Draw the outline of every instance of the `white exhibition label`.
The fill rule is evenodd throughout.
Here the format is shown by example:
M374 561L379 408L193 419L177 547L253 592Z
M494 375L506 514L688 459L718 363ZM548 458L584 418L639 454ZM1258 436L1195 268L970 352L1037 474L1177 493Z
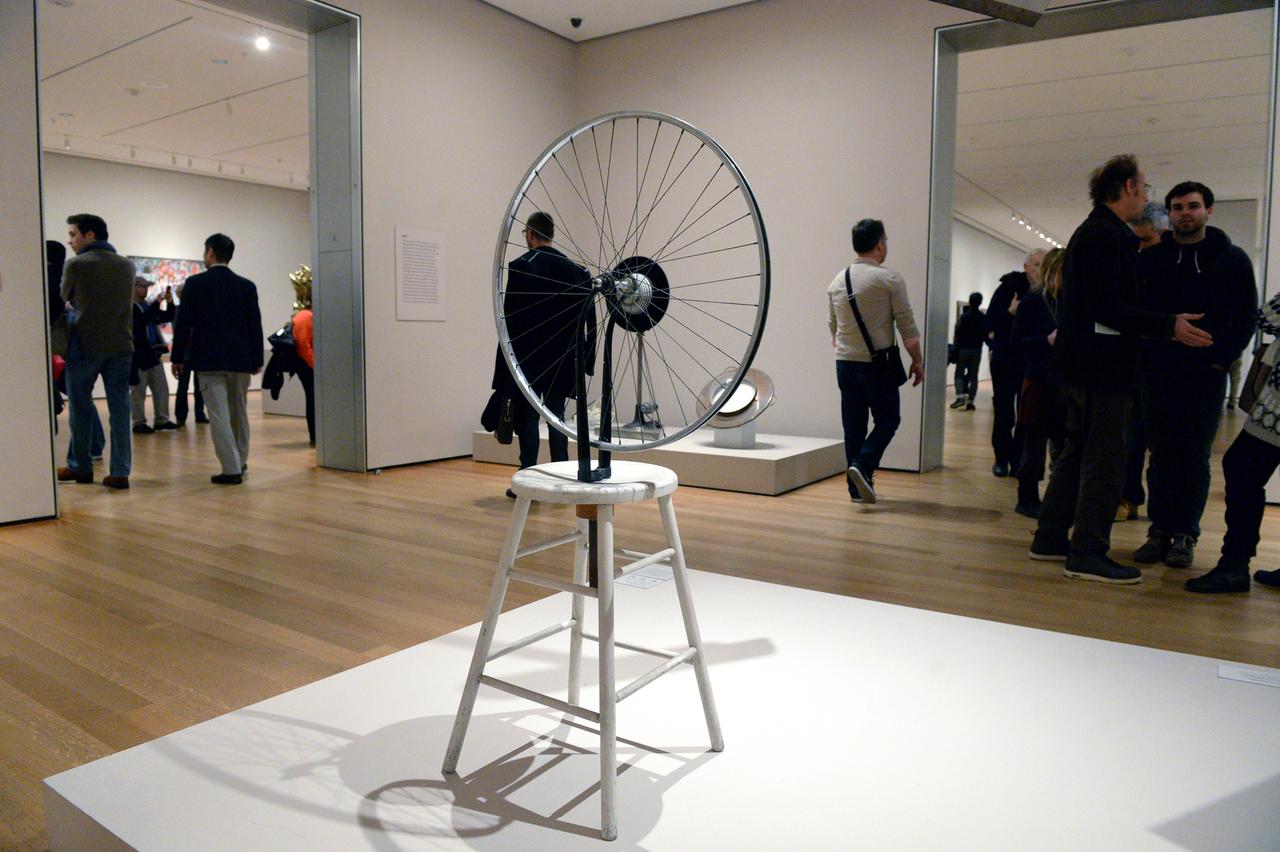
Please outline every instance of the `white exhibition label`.
M1218 664L1218 678L1234 680L1243 682L1280 688L1280 672L1246 668L1241 666L1226 664Z
M396 275L396 318L400 321L446 321L445 279L442 245L442 235L438 233L395 226Z

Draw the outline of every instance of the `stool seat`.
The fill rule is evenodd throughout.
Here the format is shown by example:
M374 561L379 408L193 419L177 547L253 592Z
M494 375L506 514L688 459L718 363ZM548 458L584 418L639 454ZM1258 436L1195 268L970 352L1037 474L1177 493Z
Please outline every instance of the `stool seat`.
M540 502L583 505L621 504L665 497L673 493L678 485L678 478L671 469L652 464L624 461L613 461L610 467L612 476L603 481L586 483L578 481L578 463L573 461L542 464L520 470L512 477L511 488L516 495Z

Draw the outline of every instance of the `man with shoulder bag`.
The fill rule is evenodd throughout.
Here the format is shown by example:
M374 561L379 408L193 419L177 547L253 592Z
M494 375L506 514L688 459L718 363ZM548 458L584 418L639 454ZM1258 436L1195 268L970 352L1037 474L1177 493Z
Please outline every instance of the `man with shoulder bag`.
M882 265L887 257L887 238L883 222L864 218L852 228L853 247L857 255L852 265L841 271L827 288L829 329L836 358L837 380L841 395L841 409L850 497L854 502L875 503L874 474L900 423L899 389L908 379L894 335L895 325L911 358L910 373L914 387L922 383L924 375L920 338L908 299L905 282L900 274ZM874 426L868 435L868 415Z

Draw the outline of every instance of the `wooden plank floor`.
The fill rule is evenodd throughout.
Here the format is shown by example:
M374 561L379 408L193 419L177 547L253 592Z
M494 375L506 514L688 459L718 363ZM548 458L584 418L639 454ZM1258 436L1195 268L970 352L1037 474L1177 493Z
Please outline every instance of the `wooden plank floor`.
M216 467L206 426L136 438L131 491L112 493L98 485L62 485L60 520L0 528L0 849L43 849L45 841L40 783L44 777L479 621L512 504L502 495L512 469L460 459L360 476L316 469L301 419L256 415L249 475L244 486L225 488L207 482ZM876 479L882 502L866 509L849 503L841 476L775 498L687 488L676 494L682 534L690 567L862 598L1268 666L1280 666L1280 592L1257 586L1249 596L1197 597L1180 589L1184 578L1212 566L1222 535L1222 483L1218 463L1194 571L1147 568L1141 585L1121 588L1065 580L1058 565L1029 562L1025 554L1034 524L1012 512L1015 484L990 476L989 396L976 412L948 412L946 467L926 475L883 472ZM643 504L619 512L619 545L657 550L661 536L656 506ZM563 507L534 507L527 536L549 537L571 526L572 511ZM1280 565L1280 514L1269 508L1257 567ZM1117 524L1113 539L1122 555L1142 542L1146 524ZM564 574L568 568L558 551L537 556L531 566ZM1243 423L1236 413L1224 417L1219 455ZM508 595L508 607L524 604L542 594L516 584Z

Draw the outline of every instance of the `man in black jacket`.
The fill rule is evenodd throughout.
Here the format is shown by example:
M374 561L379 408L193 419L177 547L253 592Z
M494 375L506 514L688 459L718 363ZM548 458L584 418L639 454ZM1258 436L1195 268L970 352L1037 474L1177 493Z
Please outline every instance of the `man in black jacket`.
M1021 447L1016 426L1018 396L1023 380L1023 365L1014 348L1011 336L1013 321L1020 301L1036 283L1046 250L1036 249L1027 254L1022 271L1014 271L1002 276L987 311L988 339L993 396L994 421L991 440L995 458L992 473L999 478L1012 474L1021 454Z
M952 342L956 349L955 378L956 399L950 407L956 409L974 410L978 383L978 376L985 333L986 318L980 308L983 300L983 293L975 292L970 295L968 303L963 309L955 325Z
M1140 395L1151 458L1148 474L1150 489L1148 513L1151 521L1147 542L1135 552L1134 559L1141 563L1163 562L1172 567L1190 567L1210 482L1210 456L1219 421L1229 368L1253 338L1258 298L1251 260L1222 230L1206 225L1213 211L1214 195L1206 185L1188 181L1174 186L1165 199L1172 227L1159 244L1141 253L1139 265L1144 308L1167 313L1191 312L1204 315L1195 324L1213 336L1213 345L1193 350L1164 339L1144 343Z
M522 234L529 251L509 263L507 285L503 303L506 325L516 362L532 389L551 413L563 420L566 401L575 392L575 331L579 328L582 309L590 293L588 272L551 245L556 231L551 215L538 211L529 216ZM491 388L507 393L513 400L514 431L519 440L521 469L537 464L540 443L538 411L522 396L499 348L496 357ZM568 461L568 438L552 427L548 432L551 461Z
M1066 577L1127 584L1140 582L1139 570L1117 564L1108 557L1111 527L1124 484L1126 457L1125 435L1136 381L1139 337L1171 339L1190 347L1208 347L1214 342L1211 334L1191 324L1200 314L1153 312L1140 307L1137 238L1127 224L1141 213L1149 191L1142 169L1133 155L1118 155L1092 172L1089 183L1094 209L1072 236L1066 252L1052 365L1061 382L1061 396L1067 408L1063 450L1051 473L1030 554L1033 560L1065 562Z
M227 265L234 254L234 242L224 234L214 234L205 241L204 260L208 271L187 278L182 294L182 304L177 314L171 359L174 376L180 377L185 370L196 370L209 419L216 454L223 470L210 478L216 484L240 484L247 465L250 438L247 411L247 392L251 376L262 369L264 358L263 334L255 283L232 272Z

